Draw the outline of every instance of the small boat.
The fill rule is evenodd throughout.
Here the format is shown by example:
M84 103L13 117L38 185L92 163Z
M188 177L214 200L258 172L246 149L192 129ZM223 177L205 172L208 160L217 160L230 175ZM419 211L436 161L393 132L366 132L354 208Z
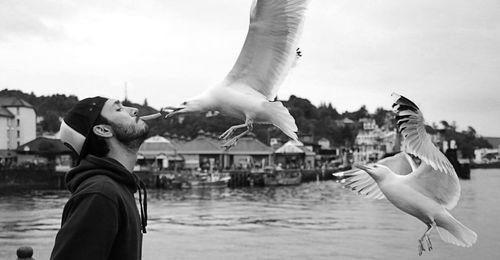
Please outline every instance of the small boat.
M158 178L156 184L158 188L169 189L180 189L182 186L183 181L179 176L175 174L170 172L165 172L167 173L160 173L157 178Z
M201 172L196 172L198 173L194 174L194 178L189 180L188 182L190 187L193 188L200 188L211 187L218 188L227 187L228 183L231 178L228 174L224 173L216 172L209 173Z
M264 170L264 182L265 186L282 186L297 185L301 183L302 177L300 170L296 169L285 170L277 168L271 167L266 167Z

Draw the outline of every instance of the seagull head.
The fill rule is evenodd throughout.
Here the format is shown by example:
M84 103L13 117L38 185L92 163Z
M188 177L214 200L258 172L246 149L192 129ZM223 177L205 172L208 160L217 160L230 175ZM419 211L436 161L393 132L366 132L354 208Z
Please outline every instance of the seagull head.
M174 110L165 117L168 118L174 115L180 114L193 113L199 112L200 113L206 112L209 110L207 105L205 99L201 98L195 98L190 100L182 102L181 105L180 105L171 109Z
M358 168L364 171L370 175L375 181L380 181L382 180L391 173L390 169L384 165L380 164L376 164L366 165L355 164L354 167Z

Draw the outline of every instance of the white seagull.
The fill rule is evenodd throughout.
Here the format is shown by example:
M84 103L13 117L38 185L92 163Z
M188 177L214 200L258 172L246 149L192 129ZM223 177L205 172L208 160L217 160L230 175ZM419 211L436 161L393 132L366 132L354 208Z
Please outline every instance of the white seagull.
M433 144L425 129L423 116L419 108L410 100L397 94L392 94L396 99L393 108L396 114L396 120L398 127L404 138L403 144L406 151L420 158L422 162L417 166L409 155L403 152L381 160L374 164L362 165L356 165L360 170L352 170L335 174L345 186L369 198L381 199L386 198L399 209L415 217L425 223L428 227L424 234L418 240L418 252L420 256L425 249L424 242L426 242L428 251L432 250L432 245L429 236L431 231L436 228L442 240L458 246L469 247L477 241L477 234L454 218L449 211L456 206L460 196L460 184L454 168L448 160Z
M246 39L238 59L232 69L223 81L208 89L199 95L187 101L166 116L167 117L182 113L217 111L225 115L245 120L244 124L232 126L219 137L226 141L237 129L246 128L242 133L225 142L223 146L228 148L234 145L239 138L251 131L253 123L266 124L273 124L291 138L297 140L297 127L294 119L280 101L274 101L280 84L296 61L300 54L298 48L298 39L303 26L304 15L308 0L259 0L253 2L250 14L250 24Z

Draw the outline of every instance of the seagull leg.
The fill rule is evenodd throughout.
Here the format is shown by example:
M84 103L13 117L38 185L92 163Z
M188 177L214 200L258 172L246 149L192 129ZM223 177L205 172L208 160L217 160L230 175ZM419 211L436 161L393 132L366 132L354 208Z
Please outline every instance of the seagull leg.
M426 231L418 241L418 250L419 256L421 256L423 251L425 251L425 248L423 244L425 239L426 244L427 242L427 247L428 251L430 251L432 250L432 246L429 235L430 235L430 233L435 226L436 225L434 222L431 224L427 224L428 228Z
M226 140L229 136L233 134L234 131L240 128L247 127L249 126L245 123L245 124L236 125L232 126L228 129L222 134L219 136L219 140L220 139Z
M421 256L423 251L425 251L425 247L424 249L422 239L419 239L418 242L418 252L419 256Z
M424 234L425 239L426 237L427 247L428 245L428 250L431 251L433 249L431 241L429 236L431 231L432 231L432 230L436 225L437 224L433 222L432 224L428 225L428 229Z
M247 127L247 130L246 130L240 134L232 138L228 141L221 146L223 147L227 150L236 144L237 140L253 130L253 124L252 120L246 120L245 126Z

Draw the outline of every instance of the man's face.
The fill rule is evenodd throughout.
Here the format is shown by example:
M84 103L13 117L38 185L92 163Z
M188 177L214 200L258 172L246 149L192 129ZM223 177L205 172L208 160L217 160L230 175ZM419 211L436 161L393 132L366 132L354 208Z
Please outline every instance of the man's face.
M133 149L138 148L146 138L149 131L149 126L137 116L137 108L123 106L119 100L109 99L104 105L101 114L105 119L107 119L113 131L114 136L122 143L128 147Z

